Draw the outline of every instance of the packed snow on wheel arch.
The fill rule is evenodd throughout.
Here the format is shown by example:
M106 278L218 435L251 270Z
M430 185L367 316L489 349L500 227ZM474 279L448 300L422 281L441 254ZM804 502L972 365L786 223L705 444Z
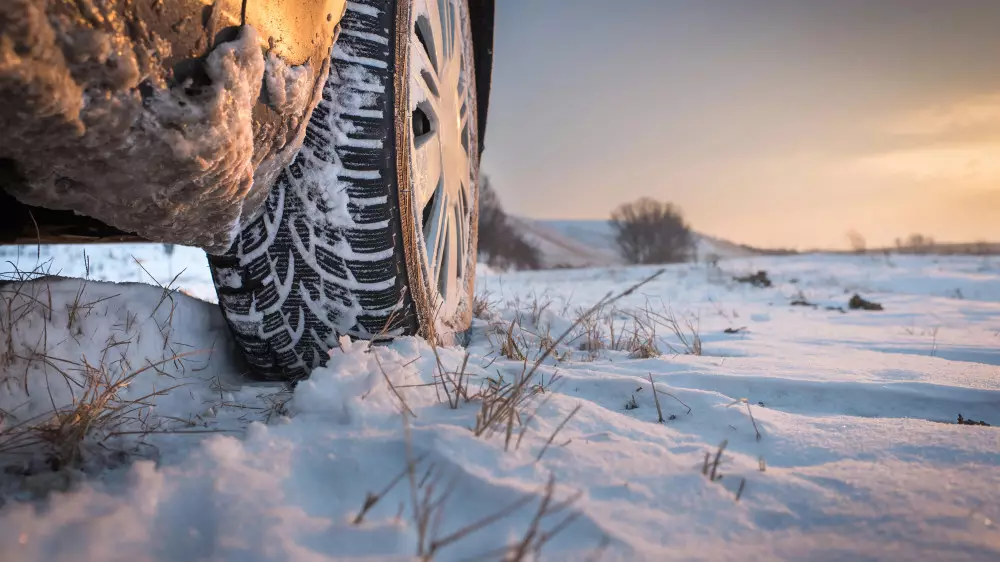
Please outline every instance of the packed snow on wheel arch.
M416 334L446 342L469 324L475 263L479 158L483 149L492 62L493 0L277 0L265 3L230 0L141 0L127 4L102 0L74 3L11 0L1 21L0 91L23 92L0 107L0 123L7 132L0 142L0 243L154 242L200 247L208 253L221 309L253 371L268 379L299 380L324 360L341 335L370 339L379 335Z

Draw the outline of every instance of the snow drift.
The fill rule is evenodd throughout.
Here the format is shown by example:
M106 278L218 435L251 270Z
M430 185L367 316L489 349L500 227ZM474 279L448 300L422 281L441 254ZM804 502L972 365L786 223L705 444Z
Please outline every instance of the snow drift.
M581 310L656 273L650 268L615 268L479 276L480 312L462 347L433 349L420 339L402 338L382 347L343 340L326 365L293 389L248 382L227 346L223 321L212 304L156 286L52 278L0 286L0 316L7 361L0 371L1 432L78 403L92 365L113 379L138 372L114 399L136 411L88 432L72 465L47 466L48 445L38 442L28 451L1 451L0 554L15 560L407 560L421 553L434 560L540 559L545 560L993 560L1000 556L1000 262L965 258L802 256L727 260L725 270L681 264L574 326ZM508 388L568 329L526 386L524 409L489 431L480 427L495 404L489 389ZM767 269L775 287L764 290L732 282L733 274ZM840 311L854 291L885 306L882 312ZM146 276L133 262L120 261L122 275ZM196 294L206 272L183 275ZM677 336L700 341L697 355ZM636 332L654 345L638 352ZM992 426L956 424L957 416Z

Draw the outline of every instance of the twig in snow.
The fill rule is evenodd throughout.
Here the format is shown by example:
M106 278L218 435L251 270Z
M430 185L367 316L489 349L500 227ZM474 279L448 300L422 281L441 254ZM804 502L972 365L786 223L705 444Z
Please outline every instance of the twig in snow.
M721 457L728 444L728 441L724 440L719 446L713 459L710 453L706 452L702 470L703 475L707 476L711 482L717 481L722 479L722 475L717 471L721 463Z
M542 531L542 525L545 520L572 506L581 496L579 492L560 502L553 502L555 487L555 476L551 474L545 488L545 493L533 518L521 539L517 543L485 552L470 560L479 560L499 558L505 562L519 562L539 559L540 552L543 546L564 530L580 516L579 512L570 513L546 531Z
M441 550L508 517L535 500L534 495L527 494L496 511L444 536L438 535L446 503L455 488L456 481L452 480L440 493L435 492L441 479L432 463L421 478L417 478L417 466L426 455L414 459L412 432L409 416L404 410L401 414L403 419L406 466L402 473L391 481L387 487L377 494L368 494L361 512L355 519L355 524L361 523L365 514L405 476L409 482L412 515L417 535L417 558L422 562L431 562ZM505 546L492 553L501 557L506 562L521 562L527 560L529 554L538 555L543 546L581 515L574 511L547 530L542 530L543 521L573 505L580 497L580 493L560 502L553 502L555 487L555 476L551 475L545 489L545 494L537 511L523 538L517 544ZM481 555L474 560L489 559L489 555Z
M703 354L702 342L699 327L700 322L698 318L689 316L684 318L683 321L678 319L672 310L667 310L665 314L655 313L647 307L646 311L647 317L659 319L674 335L680 343L684 354L699 356ZM671 351L679 352L673 346L668 344Z
M547 532L540 532L542 519L572 504L580 497L580 493L554 507L550 507L554 493L555 479L551 475L546 487L546 493L522 540L515 546L506 558L510 560L525 560L529 553L529 549L537 553L543 544L560 532L579 517L580 512L572 513Z
M749 402L747 400L746 405L748 414L752 422L756 435L756 440L759 441L761 440L762 436L757 425L753 416Z
M756 433L756 440L759 441L762 439L762 434L761 434L753 416L749 402L747 398L741 398L729 404L727 407L735 405L741 403L745 404L750 418Z
M649 373L650 383L651 381L651 387L655 396L660 393L664 394L671 397L687 409L686 414L691 414L692 410L686 403L681 400L675 395L671 393L666 391L658 390L653 382L652 383L651 373ZM659 403L657 398L657 406L659 411ZM662 421L662 413L660 416Z
M581 408L581 405L577 405L571 412L557 427L539 453L536 458L536 462L541 460L542 457L557 435L562 429L578 412Z
M651 373L649 373L648 378L650 382L656 408L658 416L658 423L664 423L664 418L662 412L661 406L659 401L657 392L652 377Z
M415 418L417 417L414 412L410 408L389 377L387 373L382 365L377 353L373 352L372 354L381 373L384 379L392 392L397 398L405 412Z
M353 521L354 526L362 523L366 514L408 474L412 463L408 462L405 468L395 477L381 490L377 493L373 494L371 492L367 492L362 508ZM414 460L413 465L417 464L421 462L426 458L426 453Z

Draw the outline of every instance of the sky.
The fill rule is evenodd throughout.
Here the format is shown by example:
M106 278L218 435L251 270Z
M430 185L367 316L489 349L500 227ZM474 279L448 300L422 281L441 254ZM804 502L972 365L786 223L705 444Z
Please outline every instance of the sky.
M761 247L846 247L850 230L860 232L872 247L918 232L942 241L1000 240L1000 0L497 0L494 70L482 172L488 175L509 212L540 219L605 219L616 205L647 195L678 204L695 230Z

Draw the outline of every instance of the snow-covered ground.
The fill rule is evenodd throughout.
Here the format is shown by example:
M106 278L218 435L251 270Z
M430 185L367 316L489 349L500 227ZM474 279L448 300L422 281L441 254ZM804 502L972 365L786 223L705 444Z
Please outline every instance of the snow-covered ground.
M0 285L0 464L0 560L36 561L201 560L408 560L421 550L437 560L517 559L517 545L545 560L1000 560L1000 259L813 256L725 259L716 270L703 265L678 265L572 328L515 399L509 389L585 308L654 274L654 268L608 268L479 275L482 306L464 347L435 350L413 337L375 348L345 340L325 367L293 389L246 381L214 304L149 285L53 280ZM159 248L89 247L91 277L149 281L132 254L164 285L184 268L175 285L200 298L212 287L202 256L179 247L168 262ZM81 274L76 251L53 250L53 270ZM763 289L732 281L732 276L765 269L775 286ZM103 418L85 407L85 388L107 398ZM854 293L885 306L883 311L846 310ZM441 375L467 389L452 409L453 384L440 385ZM81 441L72 430L87 422L91 432ZM23 271L36 259L33 250L18 263ZM513 417L503 406L505 398L519 404ZM956 424L958 416L993 426ZM660 424L650 376L665 420ZM790 306L797 299L816 306Z
M170 285L190 295L206 301L217 302L215 289L208 268L205 252L201 249L176 245L145 243L95 245L65 244L22 246L0 246L0 280L16 271L23 272L35 272L66 277L88 278L97 281L132 282L151 284Z

